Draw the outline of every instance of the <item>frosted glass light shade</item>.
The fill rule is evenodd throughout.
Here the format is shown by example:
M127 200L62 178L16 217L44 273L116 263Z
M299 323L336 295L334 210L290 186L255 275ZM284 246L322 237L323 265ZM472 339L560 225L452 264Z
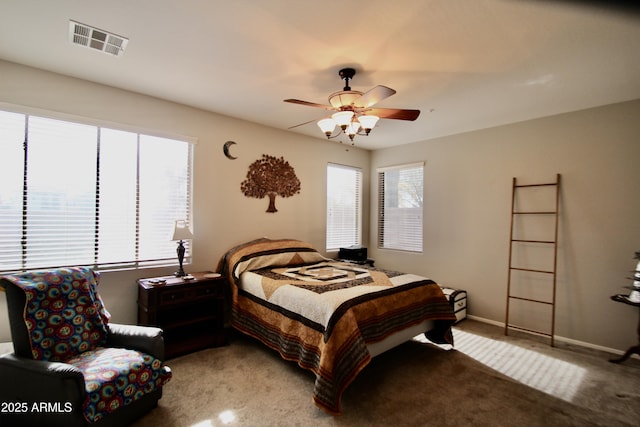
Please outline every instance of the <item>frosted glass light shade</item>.
M360 123L357 121L352 121L347 127L345 131L351 140L353 140L354 137L357 133L360 128Z
M356 135L359 130L361 126L361 125L357 120L353 120L347 127L347 131L346 129L347 134L352 135L350 134Z
M333 114L332 118L338 126L339 126L344 130L345 130L351 121L351 119L353 115L353 111L340 111Z
M334 129L336 125L335 121L331 118L326 118L317 122L317 124L324 134L328 137L332 134Z
M372 115L363 115L357 118L363 128L367 134L374 128L376 124L379 119L379 117Z
M329 96L329 101L332 106L337 109L355 104L356 100L362 96L362 92L356 91L341 91L333 94Z

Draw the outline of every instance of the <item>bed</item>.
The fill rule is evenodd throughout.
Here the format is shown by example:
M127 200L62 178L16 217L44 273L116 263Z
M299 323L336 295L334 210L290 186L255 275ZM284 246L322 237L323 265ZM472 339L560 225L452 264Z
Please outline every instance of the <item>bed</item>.
M340 401L342 393L374 356L421 333L433 342L453 344L451 325L457 320L448 301L436 282L422 276L378 269L329 259L323 256L308 243L293 239L274 240L262 238L233 247L222 258L219 269L228 279L231 286L231 325L240 332L256 338L279 353L284 359L296 362L300 366L313 372L316 377L312 399L317 406L331 414L341 413Z

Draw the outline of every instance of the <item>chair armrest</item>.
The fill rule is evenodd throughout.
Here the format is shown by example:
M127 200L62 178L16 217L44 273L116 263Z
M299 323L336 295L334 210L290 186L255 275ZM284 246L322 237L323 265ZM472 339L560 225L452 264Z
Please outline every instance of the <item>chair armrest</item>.
M108 325L109 333L106 346L131 349L137 350L151 355L160 360L164 361L164 341L162 329L154 327L144 326L109 323Z
M0 371L9 375L27 375L31 373L35 375L39 375L45 378L53 378L64 381L68 380L83 383L84 379L82 372L74 366L63 362L53 362L29 359L11 353L0 356ZM1 376L7 382L11 382L10 377Z
M33 409L41 404L58 405L63 415L65 424L70 426L76 424L75 420L83 421L83 406L86 394L84 378L82 372L74 366L65 363L41 361L21 357L14 354L0 355L0 401L6 404L21 405L10 408L13 412L0 414L0 424L17 422L21 425L34 423L47 414ZM52 423L48 425L57 425L57 423Z

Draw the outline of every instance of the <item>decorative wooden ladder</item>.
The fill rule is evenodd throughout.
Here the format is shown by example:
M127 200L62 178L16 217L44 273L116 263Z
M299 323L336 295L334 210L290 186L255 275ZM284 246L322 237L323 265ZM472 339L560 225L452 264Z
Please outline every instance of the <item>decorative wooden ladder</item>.
M556 280L558 237L559 197L560 190L561 174L556 174L556 181L551 183L518 185L515 177L513 177L509 257L506 309L505 335L508 335L509 328L528 332L544 336L550 337L550 345L554 347L555 319ZM549 305L551 312L551 323L549 332L522 327L511 323L510 318L510 304L511 300L517 300L531 303ZM551 301L544 299L524 298L512 294L512 275L514 270L549 276L552 282L552 296ZM515 218L523 215L530 216L540 215L553 216L555 221L553 240L540 240L514 239L514 230ZM534 269L518 267L513 266L513 259L514 243L539 244L553 249L553 265L552 269ZM534 187L555 187L555 209L538 211L532 210L520 211L516 210L516 192L519 190Z

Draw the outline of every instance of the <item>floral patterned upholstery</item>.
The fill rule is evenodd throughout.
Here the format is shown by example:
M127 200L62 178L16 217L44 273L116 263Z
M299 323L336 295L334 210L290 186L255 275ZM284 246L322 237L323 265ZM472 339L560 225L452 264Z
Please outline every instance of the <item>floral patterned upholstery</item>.
M54 362L62 362L75 366L83 373L86 393L83 409L85 419L92 424L121 407L129 404L149 393L158 390L171 379L171 371L158 359L148 354L134 350L105 347L109 333L108 324L110 317L97 290L100 274L84 266L32 272L2 277L24 291L26 297L24 319L29 335L33 359Z

